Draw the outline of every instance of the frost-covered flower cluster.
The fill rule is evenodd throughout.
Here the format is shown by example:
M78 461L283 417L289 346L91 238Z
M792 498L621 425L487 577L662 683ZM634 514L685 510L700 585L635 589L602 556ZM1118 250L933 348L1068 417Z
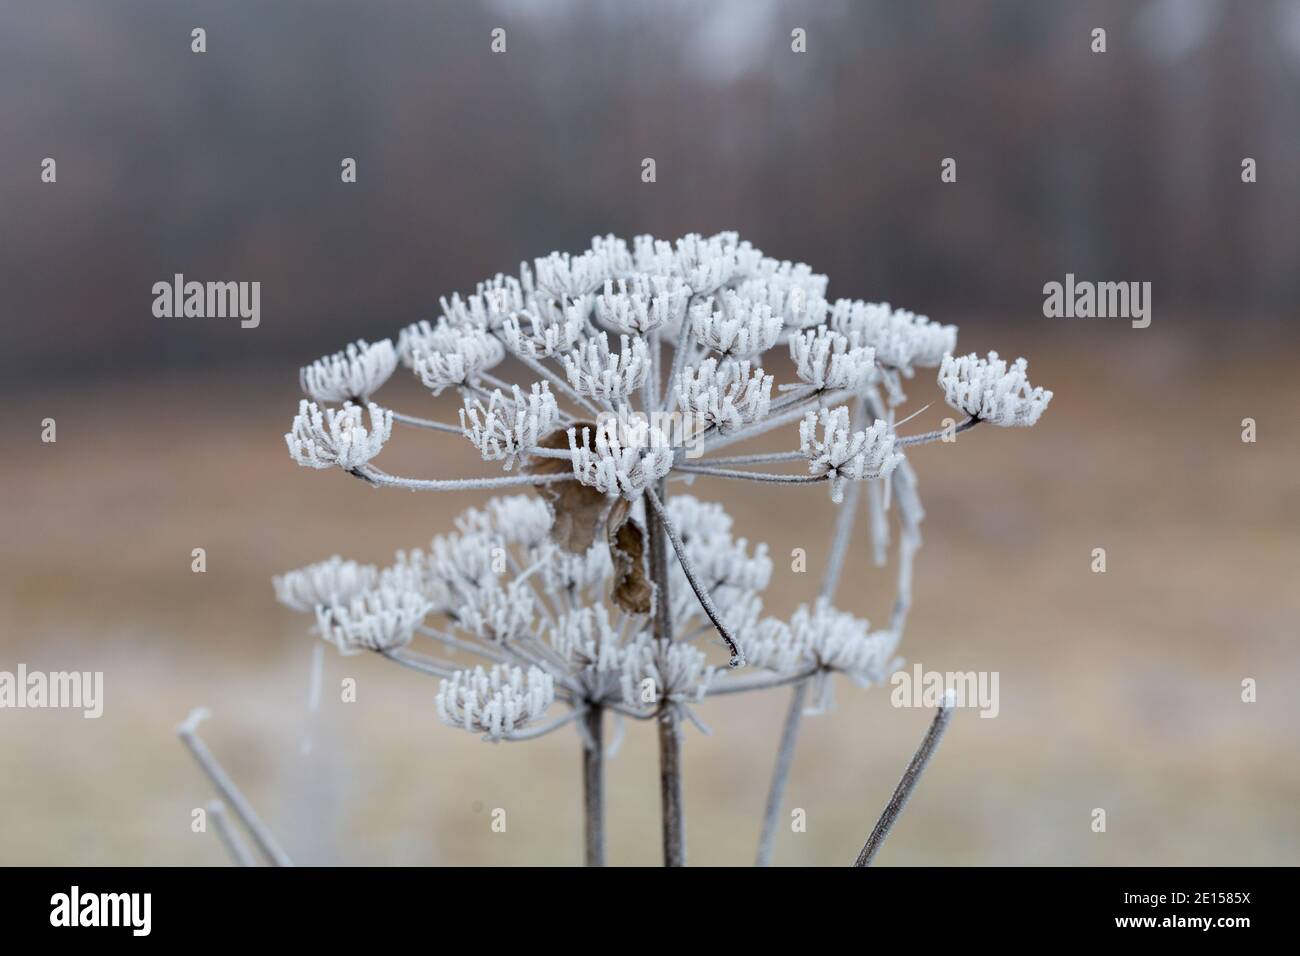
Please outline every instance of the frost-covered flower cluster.
M932 368L946 403L967 416L956 432L976 425L1025 426L1037 423L1053 394L1028 382L1026 361L955 355L957 328L884 303L828 298L829 280L808 265L769 257L733 232L677 239L595 237L585 251L550 254L440 300L439 314L405 327L395 340L358 341L301 369L300 384L306 395L285 439L293 460L312 469L340 468L376 486L502 493L457 517L452 528L381 568L335 557L275 579L278 600L313 619L315 631L346 654L369 650L442 681L432 706L442 721L497 742L531 739L570 724L578 728L590 763L604 756L602 715L658 721L665 792L665 848L670 862L682 827L670 824L672 778L680 772L678 725L712 696L795 685L794 722L809 686L814 711L828 707L833 674L865 686L884 682L894 667L911 603L913 561L923 515L912 451L952 437L950 430L902 433L903 383ZM689 494L727 481L747 482L775 498L790 484L825 483L839 512L820 587L788 620L767 613L765 594L777 577L788 587L803 584L775 567L766 546L736 533L726 509ZM388 474L374 463L396 424L500 465L497 476L431 479ZM845 558L861 539L873 564L896 557L896 592L886 626L875 628L835 600ZM376 395L400 363L443 405L454 396L457 408L430 419L396 411ZM764 436L779 450L746 454L733 447ZM868 533L853 535L858 510L866 511Z
M1027 377L1027 361L1020 357L1010 366L991 351L986 359L973 353L957 358L945 355L939 374L939 383L950 406L976 419L1005 427L1035 425L1054 395L1050 390L1030 386Z

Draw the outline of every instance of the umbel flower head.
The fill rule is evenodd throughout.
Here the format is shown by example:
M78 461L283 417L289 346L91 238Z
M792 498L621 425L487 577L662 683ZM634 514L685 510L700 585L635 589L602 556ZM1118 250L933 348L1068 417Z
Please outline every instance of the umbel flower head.
M375 566L344 559L336 555L329 559L273 578L273 584L277 599L292 610L311 613L317 605L346 603L359 594L375 585L379 577L379 569Z
M902 455L894 451L895 438L885 421L878 420L867 429L854 431L850 428L849 409L842 406L833 410L809 411L800 426L801 449L808 457L810 474L827 477L830 481L833 501L842 500L844 481L882 478L890 475L903 459Z
M369 427L365 424L362 409L356 405L346 404L340 409L326 409L322 412L315 403L302 400L289 432L284 436L292 458L300 465L316 469L339 467L349 471L358 468L375 458L392 433L392 412L372 403L368 405Z
M948 355L944 357L938 376L938 382L944 393L945 400L951 407L981 421L1005 427L1032 426L1037 422L1053 396L1052 391L1030 386L1027 377L1027 361L1020 357L1009 368L996 352L990 352L986 359L974 353L958 358Z
M397 354L390 339L385 339L374 344L361 340L348 345L344 350L320 359L300 370L300 383L304 392L317 402L364 402L389 379L397 365Z
M536 667L530 667L526 673L519 667L497 665L488 670L481 667L458 671L448 680L443 680L435 700L438 716L445 723L484 735L495 741L543 716L555 699L554 678Z

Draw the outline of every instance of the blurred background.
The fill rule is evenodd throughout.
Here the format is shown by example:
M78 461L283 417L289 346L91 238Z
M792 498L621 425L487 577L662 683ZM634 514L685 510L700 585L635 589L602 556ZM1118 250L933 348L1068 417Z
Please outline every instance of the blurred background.
M530 745L489 745L437 723L430 681L377 659L326 657L322 710L307 708L313 636L272 598L270 575L337 553L385 564L395 549L420 546L481 497L372 491L340 474L299 470L283 451L301 365L358 337L381 338L436 312L437 298L554 249L582 249L593 235L736 230L772 256L806 261L831 277L830 295L885 300L960 326L959 348L1028 356L1032 380L1057 396L1033 431L982 430L913 454L929 516L903 655L931 670L998 670L1002 713L992 721L962 711L878 862L885 864L1294 864L1299 861L1300 563L1300 333L1300 2L1190 0L1100 3L497 0L486 2L0 2L0 401L7 424L0 432L0 670L103 670L106 702L101 720L61 710L0 710L0 863L222 864L216 835L190 833L190 811L211 795L173 730L195 704L214 710L203 735L300 863L501 864L580 863L579 741L565 732ZM929 715L844 685L834 713L806 721L786 805L807 810L807 833L780 835L778 864L851 862L923 732ZM692 863L750 863L787 692L706 704L711 737L688 730L687 813ZM813 595L834 512L823 490L699 484L695 495L724 497L744 532L778 557L768 606L783 615ZM655 864L659 846L653 730L636 724L610 767L610 862ZM1070 272L1084 280L1152 282L1152 324L1042 317L1042 286ZM261 321L154 318L151 285L178 272L191 279L261 282ZM393 471L426 478L466 474L468 445L408 431L384 457ZM853 551L840 604L879 621L887 617L893 572L872 567L864 543ZM397 409L449 420L454 413L401 374L384 394ZM917 407L939 397L925 374L910 386ZM781 559L797 546L812 556L808 575ZM331 692L345 676L359 682L355 704ZM916 431L938 426L941 403L917 418ZM357 183L340 182L342 158L357 159ZM207 30L207 53L190 52L192 28ZM507 833L490 831L494 807L508 809ZM942 158L957 159L957 182L940 182ZM207 549L207 573L190 572L194 547ZM57 443L41 443L42 419L57 420ZM43 158L57 160L57 183L41 182ZM1108 573L1090 571L1096 547L1107 549ZM1258 702L1241 702L1243 679L1258 681ZM791 52L793 28L806 29L807 53ZM1258 182L1242 183L1243 158L1257 161ZM656 159L657 182L641 183L644 157ZM1106 53L1091 52L1093 28L1107 30ZM1096 807L1107 809L1107 833L1089 828ZM507 31L504 55L488 49L496 27ZM1258 442L1240 440L1245 417L1257 421ZM752 450L789 448L785 433Z

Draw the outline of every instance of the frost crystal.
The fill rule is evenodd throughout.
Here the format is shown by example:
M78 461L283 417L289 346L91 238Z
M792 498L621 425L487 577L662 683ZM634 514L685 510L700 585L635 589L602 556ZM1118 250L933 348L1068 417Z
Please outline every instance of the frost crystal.
M1005 427L1035 425L1053 396L1052 391L1030 385L1026 377L1027 360L1018 358L1010 367L992 351L985 359L973 353L959 358L945 356L938 375L938 383L944 392L946 402L952 407L982 421Z
M832 328L851 337L856 334L861 344L874 349L876 361L910 375L913 367L937 367L945 355L955 348L957 332L956 326L939 324L905 310L893 310L888 303L868 303L857 300L840 299L833 305L829 321Z
M317 626L322 636L336 645L343 654L354 654L366 650L382 652L404 646L411 641L415 628L433 608L432 603L413 591L381 586L361 593L345 603L319 605L316 609Z
M893 451L895 438L886 422L878 420L866 430L851 432L848 408L842 406L834 410L809 411L800 425L801 450L809 459L809 473L816 476L827 476L831 482L833 501L840 502L845 479L859 480L880 478L889 476L904 458L901 454ZM821 427L821 438L816 434L819 423Z
M553 356L569 350L587 329L585 301L580 300L561 309L553 304L539 304L537 309L518 313L505 320L501 329L502 337L511 351L519 355L534 359ZM528 328L526 332L521 320L527 321Z
M364 402L389 379L396 367L397 354L390 339L385 339L372 345L363 340L349 344L344 350L322 358L300 370L300 383L304 392L317 402Z
M639 709L653 708L664 700L682 703L701 700L717 669L708 665L705 653L690 644L657 641L642 633L626 647L620 683L624 701L628 706Z
M662 327L671 331L680 328L691 294L690 288L679 278L663 275L638 275L625 280L606 280L603 294L595 298L595 315L602 324L620 333L643 335Z
M290 608L300 612L312 612L317 605L345 603L363 591L374 586L378 582L379 570L374 566L343 559L337 555L325 560L272 578L277 600Z
M648 440L638 447L625 444L618 421L610 417L597 424L593 437L590 427L582 427L582 443L579 445L577 428L571 427L567 432L574 475L581 483L595 488L608 496L622 495L630 500L639 497L647 486L667 474L673 462L673 455L667 435L647 425ZM590 443L594 437L594 448Z
M744 300L733 290L725 290L721 296L721 310L715 311L708 301L694 306L690 309L691 332L701 344L728 357L747 357L766 350L776 344L782 330L783 323L768 304Z
M559 410L546 382L534 384L530 392L525 394L518 386L512 386L513 397L508 399L500 389L493 390L486 405L481 399L467 400L460 414L461 431L475 446L485 461L505 460L505 470L510 470L516 460L538 444L539 440L551 432L559 419Z
M610 352L607 336L603 333L588 339L577 349L564 357L564 366L570 384L581 393L600 399L617 401L626 400L643 384L650 367L648 347L643 339L620 336L620 352Z
M749 362L725 360L720 363L715 358L707 358L696 367L684 368L675 383L681 409L701 420L705 425L714 427L723 435L764 417L768 413L774 377L757 368L751 372Z
M875 349L860 345L856 335L852 338L825 326L821 327L791 336L789 340L790 355L800 379L820 390L831 389L849 389L857 391L869 385L876 374Z
M289 432L284 436L291 456L299 465L319 469L338 466L350 471L364 465L377 455L392 433L392 412L371 403L368 407L371 428L365 428L362 409L355 404L346 404L340 409L326 409L323 413L316 404L302 400Z
M505 348L497 338L474 326L453 326L443 322L431 329L428 334L418 339L413 338L408 342L413 358L413 369L424 385L437 395L448 387L463 386L502 361L505 354Z
M526 675L522 668L498 665L486 672L482 667L458 671L448 680L442 680L435 702L438 716L445 723L484 735L495 742L541 717L555 700L554 678L537 667L529 667Z

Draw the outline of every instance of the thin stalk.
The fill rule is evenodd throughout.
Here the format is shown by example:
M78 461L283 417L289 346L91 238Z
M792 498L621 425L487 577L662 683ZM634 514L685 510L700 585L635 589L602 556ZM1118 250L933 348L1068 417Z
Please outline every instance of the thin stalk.
M950 433L948 429L940 429L926 433L898 438L895 443L897 447L908 447L927 443L942 439L949 434L956 434L969 430L979 423L982 419L972 416L961 423Z
M713 477L755 481L759 482L789 484L801 484L822 482L828 480L827 475L818 475L754 472L735 469L715 468L707 466L679 464L674 463L671 470L687 473Z
M256 861L231 821L226 811L225 805L222 801L214 799L207 804L207 815L213 822L220 841L238 867L252 867L256 865Z
M770 865L774 847L776 830L792 765L808 689L808 682L804 680L798 683L793 692L783 728L762 822L756 865L762 867ZM820 592L823 597L831 598L837 590L856 520L861 483L851 482L845 493L845 498L837 515L830 556L824 573ZM865 412L863 399L857 398L854 403L851 414L856 423Z
M684 544L658 496L653 489L646 487L645 495L674 548L683 571L706 614L712 622L731 652L730 666L734 668L744 665L744 656L721 616L708 591L699 580L694 568L687 556Z
M605 757L603 733L603 708L593 704L584 715L585 738L582 756L585 865L591 867L605 866L605 851Z
M539 361L530 357L516 353L515 357L533 372L545 378L581 408L598 419L602 415L602 410L571 386L567 379L547 368Z
M685 866L686 850L683 797L680 719L677 707L664 699L657 714L660 773L662 836L664 863L666 867ZM655 639L665 646L673 640L668 555L669 542L665 524L647 519L649 569L655 588L652 626ZM664 494L664 484L661 480L658 495Z
M225 802L231 807L250 833L261 851L276 866L293 866L292 862L233 781L197 734L197 727L200 721L209 715L205 708L195 708L177 729L178 735Z
M955 705L955 696L952 690L948 690L918 749L913 756L891 798L854 863L855 867L865 867L870 865L907 802L950 723Z
M392 417L394 421L412 426L455 434L462 435L464 430L459 426L391 411Z
M489 489L502 487L546 485L562 481L577 480L571 473L507 476L503 477L435 480L412 479L391 475L369 465L365 465L352 471L352 473L377 485L404 488L410 490L444 490L448 491Z

